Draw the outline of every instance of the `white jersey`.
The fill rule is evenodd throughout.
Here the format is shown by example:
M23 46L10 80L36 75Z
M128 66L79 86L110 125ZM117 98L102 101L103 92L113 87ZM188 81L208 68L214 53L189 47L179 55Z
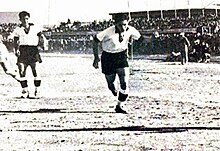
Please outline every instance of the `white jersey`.
M7 49L5 45L1 42L0 43L0 62L6 62L9 54Z
M9 53L7 48L1 41L0 43L0 62L4 63L6 70L7 68L7 73L10 73L12 70L14 74L14 72L17 68L16 61L17 63L17 59L15 55Z
M36 46L38 44L39 38L37 35L41 30L42 29L35 25L30 25L30 31L27 33L25 32L24 27L20 26L16 27L14 31L13 32L10 37L18 37L19 39L19 45L32 45Z
M131 38L135 40L137 40L139 39L141 35L138 30L137 30L133 27L132 26L128 26L128 29L125 31L121 33L123 40L122 42L119 42L119 33L116 32L116 30L115 26L112 26L104 30L97 34L97 38L102 42L102 47L103 51L110 53L116 53L121 52L127 49L128 47L129 39Z

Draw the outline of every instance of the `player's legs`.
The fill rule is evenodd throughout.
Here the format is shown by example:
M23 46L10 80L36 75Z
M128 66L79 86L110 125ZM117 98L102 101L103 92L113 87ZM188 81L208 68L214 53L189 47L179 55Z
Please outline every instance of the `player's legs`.
M121 108L121 103L127 100L128 96L128 86L129 72L129 68L127 67L125 68L120 68L116 69L117 74L119 78L120 86L120 88L118 98L118 104L116 106L115 111L118 113L124 113L126 114L127 112Z
M117 91L115 87L114 83L116 76L116 74L112 74L108 75L105 75L105 76L109 90L113 93L114 96L117 96Z
M21 62L17 63L19 71L20 77L23 78L26 76L26 72L28 65L24 63L19 63Z
M37 69L38 63L34 62L35 63L31 63L30 66L32 71L33 77L34 75L34 80L35 90L34 95L37 96L39 95L39 89L37 88L39 88L41 84L41 80L39 74L38 76Z
M5 62L0 62L1 65L5 73L7 72L7 69L4 63Z
M20 82L22 89L22 97L29 97L28 85L26 77L26 72L28 65L24 63L19 63L21 62L17 63L19 71L20 77Z
M11 76L18 81L20 81L19 75L18 75L16 71L13 72L8 70L7 66L4 62L0 62L1 67L2 65L3 70L6 74Z
M119 68L116 70L119 78L120 84L120 89L119 93L118 100L122 102L125 101L126 101L126 100L128 96L128 90L129 92L128 88L129 74L129 68L127 67L125 68Z
M17 80L18 81L19 81L19 77L17 72L18 71L14 69L11 61L9 57L8 53L5 54L0 56L0 64L3 70L6 74L11 76Z
M103 52L101 58L102 71L105 75L106 80L108 84L108 87L112 92L114 96L117 96L117 92L114 83L117 75L119 76L120 84L121 89L126 90L127 90L127 77L126 70L129 70L124 67L128 67L127 54L125 51L117 53L108 53L104 51ZM127 97L127 95L126 94L122 96L123 95L119 94L118 99L118 103L116 106L115 111L118 113L128 113L122 109L121 106L121 102L125 101ZM125 93L124 91L121 93Z

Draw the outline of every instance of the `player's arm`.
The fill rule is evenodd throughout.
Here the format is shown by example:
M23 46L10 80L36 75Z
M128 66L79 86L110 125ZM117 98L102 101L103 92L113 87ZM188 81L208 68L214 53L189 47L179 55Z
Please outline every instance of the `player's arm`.
M19 48L19 37L15 36L14 39L14 51L16 52L14 52L16 56L19 56L20 55Z
M37 34L38 38L38 42L37 47L38 53L37 51L35 58L36 56L37 61L40 63L42 63L42 60L39 52L42 51L44 51L45 47L45 40L46 42L45 38L46 39L43 33L41 32L40 32Z
M98 46L100 41L99 40L99 39L95 36L93 40L93 52L94 56L93 67L97 69L98 67L99 69L98 63L100 60L98 50Z
M140 43L143 43L145 39L143 35L141 35L138 39L137 41Z
M7 69L4 62L0 62L0 64L2 67L5 73L7 73Z
M37 47L39 51L43 51L44 50L46 46L45 47L46 39L44 35L42 32L40 32L37 34L38 38L38 43Z
M145 47L146 44L145 43L146 41L143 35L141 35L136 41L137 47L142 47L144 45Z
M131 26L131 31L132 33L131 38L135 40L137 41L135 42L141 43L145 42L146 37L143 36L145 35L143 35L136 29L132 27Z

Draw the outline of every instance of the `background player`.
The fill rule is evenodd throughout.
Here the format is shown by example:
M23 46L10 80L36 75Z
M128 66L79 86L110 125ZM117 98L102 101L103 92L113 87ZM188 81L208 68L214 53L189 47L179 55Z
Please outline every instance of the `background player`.
M19 77L18 73L16 69L16 64L13 65L13 61L11 59L13 58L11 58L6 46L5 45L3 42L3 38L1 34L0 37L0 64L5 73L11 76L17 80L18 81L19 81Z
M41 79L40 79L36 69L37 69L38 63L38 62L41 63L42 61L39 52L38 42L39 44L39 38L44 35L41 33L41 29L32 23L29 23L30 14L25 11L23 11L19 13L19 19L21 23L14 31L12 34L14 38L15 52L15 53L17 57L17 63L19 70L19 72L21 79L20 81L22 89L22 96L20 97L29 97L28 82L27 84L26 71L28 66L30 66L34 77L34 81L35 89L34 95L35 97L39 95L39 91L38 88L40 87L41 83Z

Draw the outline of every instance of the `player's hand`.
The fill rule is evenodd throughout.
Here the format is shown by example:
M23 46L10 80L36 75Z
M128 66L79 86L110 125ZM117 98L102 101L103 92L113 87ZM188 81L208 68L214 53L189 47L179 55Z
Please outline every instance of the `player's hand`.
M38 51L43 51L43 48L39 46L37 46Z
M100 59L99 58L95 58L97 59L94 59L93 63L93 67L96 69L100 68L99 67L99 63Z

